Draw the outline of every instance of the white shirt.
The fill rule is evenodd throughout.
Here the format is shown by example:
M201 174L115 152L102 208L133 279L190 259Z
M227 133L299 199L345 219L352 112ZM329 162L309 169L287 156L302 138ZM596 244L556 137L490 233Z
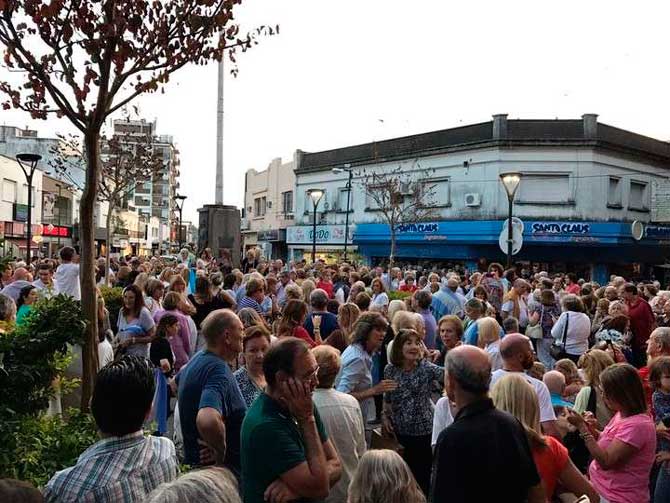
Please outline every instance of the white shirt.
M519 297L518 301L519 305L519 326L524 327L528 325L528 306L523 298ZM513 314L513 301L510 300L502 304L501 311L508 313L511 317Z
M435 447L438 437L443 430L453 423L454 419L451 409L450 403L447 397L442 397L436 402L434 413L431 446Z
M106 339L98 344L98 348L99 366L101 368L112 362L114 359L114 355L113 348L110 342Z
M500 369L492 373L490 386L492 389L496 382L506 375L510 373L518 374L527 380L527 382L533 386L537 394L540 408L540 422L544 422L556 420L556 418L551 400L550 392L545 384L541 381L530 376L523 372L510 372Z
M69 263L64 263L59 265L55 273L54 278L57 293L61 293L72 297L76 300L81 300L81 294L79 278L79 264Z
M346 501L349 483L353 479L360 459L366 450L365 431L360 407L357 400L353 396L331 389L323 389L317 388L314 392L312 398L329 437L338 452L342 469L341 479L332 487L328 496L325 500L326 503L337 503Z
M568 326L566 336L566 340L565 351L572 355L580 355L584 353L588 350L588 340L591 330L591 322L587 314L569 311L562 313L562 314L552 328L551 333L552 337L556 340L556 344L563 345L563 331L567 320Z
M487 345L485 348L486 353L488 354L491 362L491 366L493 371L503 368L503 363L502 358L500 354L500 345L501 341L497 340Z

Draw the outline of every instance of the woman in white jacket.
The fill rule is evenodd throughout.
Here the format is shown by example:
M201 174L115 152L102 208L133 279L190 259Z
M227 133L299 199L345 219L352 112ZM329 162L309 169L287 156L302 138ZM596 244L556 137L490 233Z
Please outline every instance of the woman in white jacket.
M588 350L588 341L591 329L591 323L589 318L584 312L583 304L580 298L576 295L568 294L561 301L563 312L552 328L551 332L552 336L555 340L555 344L564 349L564 356L577 363L580 356Z

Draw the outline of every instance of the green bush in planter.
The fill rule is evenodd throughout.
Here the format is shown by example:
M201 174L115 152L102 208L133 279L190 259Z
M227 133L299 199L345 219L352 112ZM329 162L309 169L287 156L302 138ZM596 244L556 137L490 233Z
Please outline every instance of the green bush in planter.
M100 291L105 302L105 305L109 313L112 329L116 334L117 330L116 324L118 319L118 314L122 306L123 296L122 298L123 290L121 287L113 287L101 286Z
M396 291L392 291L394 292L388 292L389 301L390 300L404 300L412 296L412 292Z

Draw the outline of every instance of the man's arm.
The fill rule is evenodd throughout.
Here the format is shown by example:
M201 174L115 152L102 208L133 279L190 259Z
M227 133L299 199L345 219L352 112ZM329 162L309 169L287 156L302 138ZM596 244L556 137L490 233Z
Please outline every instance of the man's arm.
M322 444L326 458L327 464L329 483L331 488L337 483L341 477L341 465L339 457L330 439Z
M199 410L196 419L196 427L201 438L215 453L215 462L218 464L223 464L226 452L226 431L224 418L219 411L211 407L204 407Z

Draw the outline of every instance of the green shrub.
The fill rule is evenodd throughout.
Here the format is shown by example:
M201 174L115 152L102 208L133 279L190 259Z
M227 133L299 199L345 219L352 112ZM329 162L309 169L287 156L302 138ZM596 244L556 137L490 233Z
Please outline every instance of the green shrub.
M0 452L0 477L8 477L28 481L38 487L42 487L58 471L75 464L80 454L98 440L95 423L91 415L82 413L77 409L70 409L65 416L47 416L43 414L26 416L10 426L14 434L5 438L6 442Z
M105 305L109 313L110 321L114 334L117 330L116 324L118 319L118 313L122 307L123 299L123 289L120 287L115 287L101 286L100 291L105 302Z

